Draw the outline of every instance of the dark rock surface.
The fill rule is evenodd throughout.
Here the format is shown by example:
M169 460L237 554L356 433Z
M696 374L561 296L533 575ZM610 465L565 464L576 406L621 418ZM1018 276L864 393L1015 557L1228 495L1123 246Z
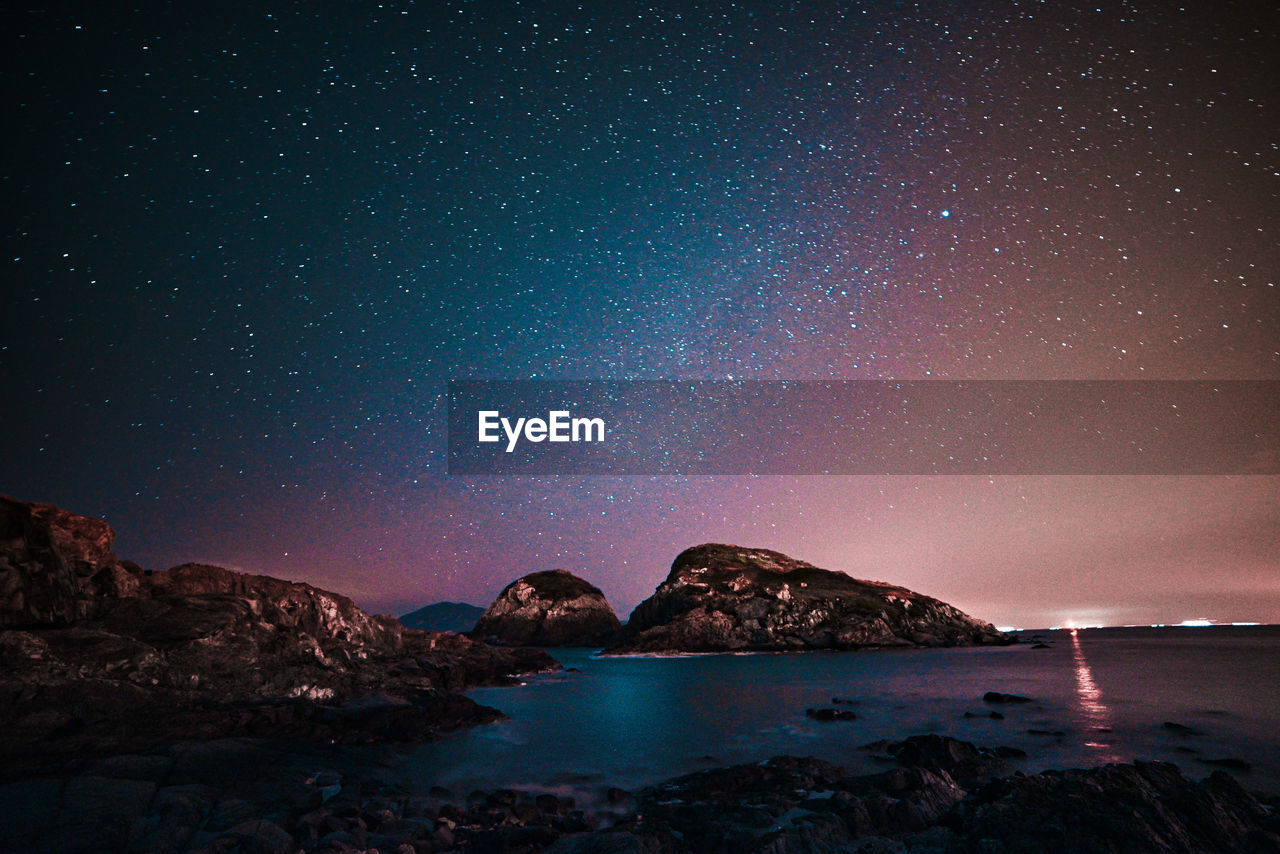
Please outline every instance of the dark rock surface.
M134 595L139 585L137 567L120 561L111 550L116 534L105 521L75 514L53 505L20 501L0 495L0 627L47 624L68 624L92 615L95 607L104 597Z
M1020 695L993 691L989 691L984 694L982 698L984 702L998 704L1023 704L1033 702L1031 698Z
M1203 734L1199 730L1193 727L1170 721L1166 721L1161 724L1164 729L1183 736L1195 736Z
M996 780L980 790L948 819L952 832L964 839L998 839L1007 851L1153 852L1235 852L1280 850L1280 823L1229 775L1218 771L1202 782L1186 780L1175 765L1161 762L1138 762L1084 770L1048 771L1032 776Z
M609 643L617 637L620 627L618 618L600 590L582 579L563 569L529 574L509 584L478 620L470 636L488 643L509 646L591 646Z
M1025 757L1025 752L1019 749L1007 747L986 748L945 736L934 734L910 736L903 741L887 744L886 751L900 763L908 767L919 767L946 773L953 779L966 786L989 779L1005 768L1007 760Z
M905 767L874 775L849 777L841 768L812 758L779 757L763 763L699 772L635 793L636 811L607 829L562 838L546 850L554 854L590 854L596 852L707 852L711 854L743 854L747 852L933 852L939 854L982 852L1195 852L1276 851L1280 843L1274 804L1263 805L1223 773L1199 783L1185 779L1174 765L1143 763L992 779L988 775L1002 763L1000 752L933 735L911 739L889 746Z
M606 651L613 654L698 652L744 650L846 649L893 646L939 646L1010 643L1013 639L943 602L893 585L855 579L845 573L826 570L772 551L709 543L691 548L678 555L665 582L631 613L622 642Z
M26 503L0 498L0 581L0 699L0 758L13 767L36 766L58 756L141 749L176 740L252 735L344 742L419 741L447 729L497 719L500 714L455 693L468 687L511 680L515 675L558 667L547 655L531 650L494 650L462 636L408 630L391 617L368 615L347 598L304 584L189 563L165 572L150 572L116 558L110 550L115 534L107 524L46 505Z
M463 633L470 631L485 611L484 607L458 602L441 602L431 604L400 617L400 622L407 627L421 630Z
M1275 799L1263 805L1221 771L1202 782L1188 781L1172 764L1150 763L992 778L1002 761L1001 752L937 736L922 736L887 745L903 767L858 777L818 759L783 756L765 762L700 771L631 793L614 788L572 796L564 792L493 790L459 794L437 787L418 791L395 775L395 757L388 750L242 738L171 744L155 750L78 762L19 780L0 780L0 835L7 850L52 854L150 852L338 851L593 854L642 851L651 854L811 854L815 852L933 852L939 854L982 852L1259 852L1280 850Z

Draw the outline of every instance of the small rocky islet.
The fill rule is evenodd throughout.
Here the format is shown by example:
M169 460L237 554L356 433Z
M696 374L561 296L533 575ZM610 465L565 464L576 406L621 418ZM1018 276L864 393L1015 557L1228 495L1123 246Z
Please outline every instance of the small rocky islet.
M895 585L856 579L842 572L823 569L775 551L722 544L704 544L682 551L655 593L634 609L617 643L604 650L608 654L752 651L849 650L862 648L916 646L957 646L1012 643L1014 639L948 604Z
M468 635L491 645L560 647L565 646L593 646L609 643L619 635L621 627L618 617L600 589L568 571L559 569L528 574L507 585L480 617Z
M549 655L521 643L600 643L614 653L1007 643L1010 639L946 604L890 585L859 581L769 551L709 544L683 552L658 590L622 628L599 590L568 573L535 573L508 586L486 630L464 635L414 630L389 617L368 615L344 597L303 584L192 563L156 573L115 557L110 525L54 506L0 499L0 848L38 852L483 852L577 854L676 852L1267 851L1280 850L1280 798L1248 793L1223 769L1195 782L1168 763L1152 762L1023 775L1010 766L1020 752L931 735L869 746L894 767L875 775L854 775L819 759L780 756L762 763L705 770L632 792L609 788L581 804L561 792L415 790L395 774L399 748L502 717L460 693L473 686L505 683L560 667ZM809 717L857 728L853 710L818 708ZM982 700L1007 706L1027 699L1002 694ZM498 649L473 638L486 634L511 643ZM805 607L821 613L801 621Z
M896 585L856 579L843 572L827 570L774 551L711 543L688 548L675 558L668 575L651 596L638 605L623 626L599 588L563 569L529 574L507 585L468 634L473 638L504 646L598 646L607 655L771 651L844 650L885 647L957 646L1013 643L1013 638L943 602Z

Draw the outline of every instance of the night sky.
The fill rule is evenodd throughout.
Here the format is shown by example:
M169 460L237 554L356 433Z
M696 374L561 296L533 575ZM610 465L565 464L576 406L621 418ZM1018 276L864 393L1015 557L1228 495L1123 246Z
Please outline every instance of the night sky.
M623 616L661 580L680 549L710 540L773 548L826 567L906 585L1005 626L1174 622L1190 618L1280 622L1280 479L1273 477L450 477L445 470L445 390L449 379L1280 379L1280 73L1280 14L1264 3L975 3L586 3L104 4L88 11L30 4L3 12L5 271L0 316L0 492L106 518L119 530L118 553L155 569L194 559L313 583L393 614L446 598L485 604L512 578L561 566L601 586Z

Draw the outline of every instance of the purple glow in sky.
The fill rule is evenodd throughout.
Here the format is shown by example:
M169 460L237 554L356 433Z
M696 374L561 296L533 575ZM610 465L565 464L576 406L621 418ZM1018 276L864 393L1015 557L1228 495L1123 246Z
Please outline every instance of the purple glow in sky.
M120 532L119 553L156 569L193 559L311 582L396 614L442 598L486 604L513 577L563 567L599 585L625 617L687 545L716 540L777 549L818 565L906 585L1002 625L1178 622L1190 618L1280 622L1280 484L1275 476L460 478L445 474L444 395L449 379L1280 379L1280 191L1275 16L1250 5L997 3L747 4L692 10L686 4L398 3L340 8L275 3L11 12L5 29L7 266L0 343L6 400L0 416L0 492L108 518Z

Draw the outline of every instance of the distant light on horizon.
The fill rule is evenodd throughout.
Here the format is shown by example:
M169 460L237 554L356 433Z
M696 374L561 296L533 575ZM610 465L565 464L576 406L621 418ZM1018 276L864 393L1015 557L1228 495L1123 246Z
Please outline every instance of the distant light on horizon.
M1023 630L1019 627L1001 626L996 626L997 631L1005 633L1016 632Z
M1210 627L1214 625L1213 621L1207 619L1200 618L1194 619L1185 620L1178 624L1177 625L1181 627Z

